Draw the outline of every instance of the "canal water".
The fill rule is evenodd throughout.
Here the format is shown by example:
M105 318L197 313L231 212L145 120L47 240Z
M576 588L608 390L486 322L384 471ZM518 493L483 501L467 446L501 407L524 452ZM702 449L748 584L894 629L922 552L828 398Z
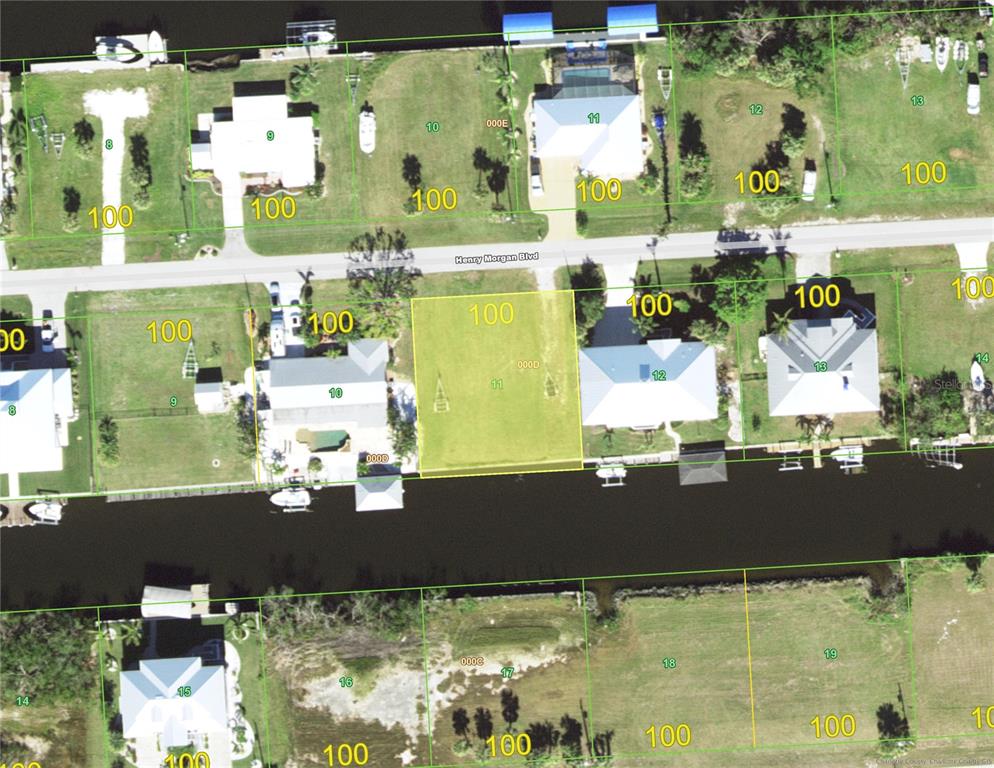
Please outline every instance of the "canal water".
M60 527L4 528L0 542L0 604L7 609L137 601L143 584L210 580L214 597L258 595L275 585L302 591L331 591L373 587L434 585L867 560L945 551L974 552L994 549L994 451L960 453L965 469L929 468L912 456L868 457L868 474L847 477L834 466L779 473L777 462L730 463L726 484L680 487L675 467L631 470L623 488L601 488L593 472L405 482L405 510L393 512L356 513L351 487L320 491L310 513L276 514L263 493L155 501L107 503L99 499L73 500Z

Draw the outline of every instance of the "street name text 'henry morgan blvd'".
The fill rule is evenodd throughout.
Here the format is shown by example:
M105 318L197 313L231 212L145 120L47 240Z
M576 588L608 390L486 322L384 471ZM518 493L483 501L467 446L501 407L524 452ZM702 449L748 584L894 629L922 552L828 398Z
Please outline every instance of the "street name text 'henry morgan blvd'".
M509 262L539 260L539 252L530 253L526 252L521 252L516 254L485 254L481 256L456 256L454 259L455 264L477 264L495 262L505 263Z

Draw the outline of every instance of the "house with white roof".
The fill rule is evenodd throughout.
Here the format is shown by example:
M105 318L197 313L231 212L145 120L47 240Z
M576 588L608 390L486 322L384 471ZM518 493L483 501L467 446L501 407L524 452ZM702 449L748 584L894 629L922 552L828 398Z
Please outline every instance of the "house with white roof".
M771 334L767 338L767 355L769 411L771 416L788 416L868 412L879 411L880 405L878 347L876 329L860 328L853 317L797 320L790 324L786 335Z
M575 158L578 170L582 173L604 178L633 179L642 173L644 165L642 145L642 116L639 96L628 85L613 81L599 69L569 68L562 71L562 83L535 96L534 107L535 155L544 160L554 158Z
M676 339L660 339L641 344L584 348L579 352L579 362L582 420L583 425L613 428L654 429L664 422L710 420L718 417L718 389L715 349L701 342Z
M203 751L209 754L212 768L229 768L232 764L228 701L224 665L204 665L199 655L181 658L141 660L136 670L121 671L120 676L120 709L124 739L134 741L138 768L161 768L166 750L191 746L193 752Z
M0 442L0 474L58 471L63 470L63 449L69 445L68 424L76 417L73 399L71 372L68 368L41 368L25 370L0 370L0 409L4 414L3 438ZM14 417L8 416L13 407Z

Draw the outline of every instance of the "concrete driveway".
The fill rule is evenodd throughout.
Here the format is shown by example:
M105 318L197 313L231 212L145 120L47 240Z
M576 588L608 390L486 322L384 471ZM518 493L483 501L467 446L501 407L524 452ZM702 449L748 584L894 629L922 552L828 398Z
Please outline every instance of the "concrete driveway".
M529 190L529 205L532 210L549 209L570 209L545 212L549 221L549 230L546 240L552 241L573 239L577 238L575 214L576 158L550 158L542 161L542 183L545 195L536 198Z

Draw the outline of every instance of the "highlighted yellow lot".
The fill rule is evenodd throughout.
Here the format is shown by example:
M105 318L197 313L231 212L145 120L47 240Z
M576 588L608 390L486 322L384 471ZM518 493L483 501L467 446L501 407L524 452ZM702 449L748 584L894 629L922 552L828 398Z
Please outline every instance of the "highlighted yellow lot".
M422 475L481 474L578 468L583 466L573 300L571 292L545 292L414 299L412 314L420 463Z

